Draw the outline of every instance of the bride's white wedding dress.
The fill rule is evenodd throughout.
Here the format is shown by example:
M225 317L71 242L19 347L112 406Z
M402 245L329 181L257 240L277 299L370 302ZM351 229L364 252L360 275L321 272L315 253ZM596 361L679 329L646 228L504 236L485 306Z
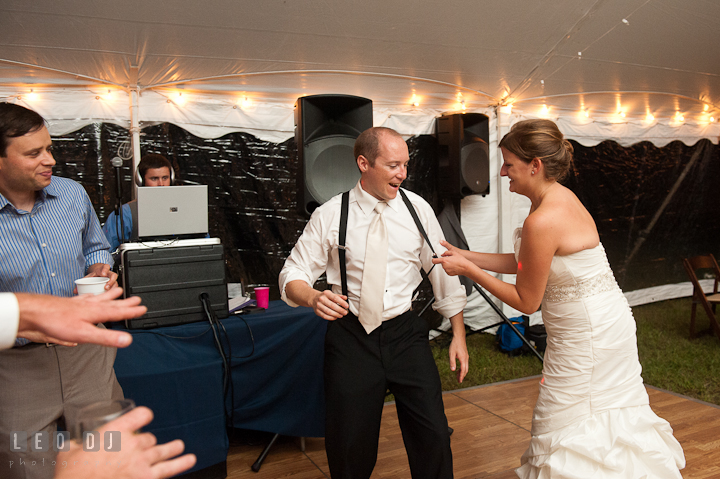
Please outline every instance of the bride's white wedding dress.
M542 305L542 314L548 336L539 395L533 415L531 443L521 460L522 466L515 471L522 478L569 478L578 479L601 478L682 478L679 470L685 466L684 454L668 422L658 417L650 408L638 358L635 322L629 306L612 273L601 243L597 247L569 255L554 257ZM514 238L516 259L520 248L521 229L517 229Z

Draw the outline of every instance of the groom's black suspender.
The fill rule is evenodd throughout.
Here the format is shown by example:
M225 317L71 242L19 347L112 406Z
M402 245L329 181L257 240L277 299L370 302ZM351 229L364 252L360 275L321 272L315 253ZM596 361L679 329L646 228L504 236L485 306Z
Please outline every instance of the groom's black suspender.
M338 242L339 242L338 248L342 288L342 294L347 297L348 292L347 285L346 256L346 251L345 247L349 206L349 191L345 191L342 196L340 225ZM433 257L437 257L433 247L420 220L414 207L404 192L400 188L399 192L411 215L419 231L433 253ZM421 273L424 279L429 272L427 274L421 267ZM431 272L435 265L433 265L430 270Z
M341 214L339 234L339 248L338 250L341 276L342 293L346 298L348 294L347 282L346 259L346 253L345 246L346 238L349 203L349 191L345 191L342 196Z
M433 257L437 257L433 247L420 220L414 207L406 195L402 190L399 190L402 198L404 202L408 208L411 215L418 229L433 253ZM433 265L430 270L431 272L435 265ZM425 271L421 269L423 272Z

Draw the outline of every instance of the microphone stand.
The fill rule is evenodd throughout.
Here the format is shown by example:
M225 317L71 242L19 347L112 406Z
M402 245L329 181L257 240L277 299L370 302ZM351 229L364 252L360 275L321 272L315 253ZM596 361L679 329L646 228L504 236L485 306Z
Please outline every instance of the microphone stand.
M115 206L116 222L116 229L118 233L119 244L125 243L124 230L124 220L122 212L122 192L121 169L124 161L119 157L115 157L111 161L112 166L115 168L116 186L116 202ZM119 221L119 230L118 227L118 219Z

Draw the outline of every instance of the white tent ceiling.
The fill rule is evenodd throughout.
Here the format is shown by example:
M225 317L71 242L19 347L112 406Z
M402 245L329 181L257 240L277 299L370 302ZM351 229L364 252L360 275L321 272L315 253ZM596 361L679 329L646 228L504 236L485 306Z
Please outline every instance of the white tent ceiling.
M340 93L370 98L382 120L397 114L410 119L403 134L429 132L434 115L451 110L482 111L511 102L515 115L566 118L567 131L599 125L589 136L620 138L626 143L666 134L651 131L656 124L687 143L702 136L717 141L720 112L720 2L709 0L449 0L335 0L126 0L117 2L81 0L4 0L0 6L0 97L27 103L50 119L78 124L92 119L129 124L129 92L137 88L137 116L142 122L174 121L206 136L217 136L226 130L270 131L275 139L292 136L292 104L301 95Z

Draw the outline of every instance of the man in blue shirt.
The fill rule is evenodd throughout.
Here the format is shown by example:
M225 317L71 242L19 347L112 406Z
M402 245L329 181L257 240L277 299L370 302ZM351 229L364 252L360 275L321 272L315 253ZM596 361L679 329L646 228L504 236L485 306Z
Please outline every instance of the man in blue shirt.
M122 218L117 217L115 210L108 217L102 228L110 245L110 250L115 251L120 244L132 240L137 240L136 218L137 218L136 202L132 201L121 206ZM136 182L141 186L171 186L174 177L171 162L160 154L148 154L143 156L137 168ZM118 232L122 232L122 236Z
M117 275L110 271L112 263L108 245L88 196L83 188L72 180L51 176L54 163L51 138L42 117L35 112L14 104L0 103L0 291L37 293L68 297L73 296L75 289L74 281L84 276L102 276L110 278L106 290L115 286ZM52 478L54 451L41 452L32 443L10 444L11 432L28 432L47 432L51 438L59 422L67 427L73 426L73 411L93 402L124 397L113 370L116 349L92 345L62 346L40 333L28 335L13 348L0 352L0 478Z

